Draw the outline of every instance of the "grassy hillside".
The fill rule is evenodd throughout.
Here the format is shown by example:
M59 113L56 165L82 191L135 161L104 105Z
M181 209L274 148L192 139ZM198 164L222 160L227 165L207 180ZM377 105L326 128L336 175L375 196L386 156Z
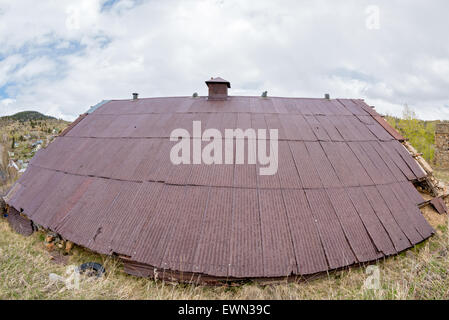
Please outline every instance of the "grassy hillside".
M11 116L0 117L0 195L6 192L14 181L18 178L19 174L17 170L8 166L11 160L15 162L19 169L25 168L30 158L37 152L38 148L44 147L54 139L69 123L69 122L44 115L35 111L24 111Z
M42 114L42 113L35 111L23 111L10 116L8 116L0 117L6 120L18 121L25 122L23 121L38 120L45 120L56 119L56 118Z

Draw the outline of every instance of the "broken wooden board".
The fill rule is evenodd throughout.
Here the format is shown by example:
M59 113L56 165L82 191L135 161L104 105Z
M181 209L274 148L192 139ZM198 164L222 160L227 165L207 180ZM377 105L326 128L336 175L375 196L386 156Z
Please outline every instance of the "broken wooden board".
M444 201L441 197L436 197L430 201L430 203L435 209L439 214L446 214L448 213L448 209Z

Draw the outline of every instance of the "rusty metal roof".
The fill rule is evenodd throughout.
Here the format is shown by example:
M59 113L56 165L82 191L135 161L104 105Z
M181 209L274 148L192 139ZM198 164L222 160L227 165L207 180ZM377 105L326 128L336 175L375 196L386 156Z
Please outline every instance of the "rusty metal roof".
M28 169L6 197L7 203L25 214L28 218L78 244L104 254L115 253L126 256L137 264L149 265L159 270L192 273L215 277L242 278L278 277L310 274L374 260L397 253L426 239L434 232L417 207L423 200L411 182L423 178L427 175L399 141L401 137L370 107L361 100L340 99L336 100L317 99L232 97L225 101L209 101L205 98L180 97L108 101L89 114L85 114L67 131L46 148L39 151L31 161ZM168 138L174 128L184 128L191 132L193 120L201 120L204 128L218 128L223 134L226 128L259 128L279 130L279 161L277 174L272 176L258 176L258 165L173 165L168 156L173 143Z

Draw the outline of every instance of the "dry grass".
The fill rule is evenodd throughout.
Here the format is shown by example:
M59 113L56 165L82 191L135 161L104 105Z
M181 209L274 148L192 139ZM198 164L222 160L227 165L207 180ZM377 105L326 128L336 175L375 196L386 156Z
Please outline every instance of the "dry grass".
M44 233L36 233L29 237L24 237L12 231L5 219L0 219L0 299L449 299L449 279L448 275L449 257L449 243L447 223L447 217L438 216L435 236L411 250L377 263L381 277L381 290L364 290L364 283L368 276L365 268L353 268L342 271L334 272L310 282L267 285L249 283L239 287L211 287L177 284L177 285L130 276L124 273L121 263L114 258L98 255L81 248L75 248L67 263L77 265L84 262L93 261L103 263L108 273L100 280L82 280L78 290L66 289L62 283L50 285L48 280L49 272L65 276L66 266L54 263L49 252L44 248ZM426 214L436 214L434 211Z
M443 181L444 181L449 184L449 170L435 170L434 173L435 177Z

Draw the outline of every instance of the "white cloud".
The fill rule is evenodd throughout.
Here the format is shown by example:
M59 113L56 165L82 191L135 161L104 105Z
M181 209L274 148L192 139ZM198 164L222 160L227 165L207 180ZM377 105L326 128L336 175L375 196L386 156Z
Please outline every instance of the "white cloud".
M272 96L302 96L319 97L328 92L334 97L363 98L383 113L400 114L403 104L408 103L422 118L449 119L449 59L449 43L444 41L449 25L445 15L449 8L447 1L437 0L430 4L419 1L408 1L407 6L395 1L295 1L272 2L260 0L256 2L232 0L137 1L121 0L101 11L104 1L40 1L38 6L30 0L12 2L0 0L0 62L0 96L3 92L16 101L1 109L0 114L32 108L60 117L72 119L103 99L128 98L135 90L144 96L190 95L194 92L206 94L204 80L211 76L221 76L232 82L231 94L258 95L266 89ZM380 15L380 30L366 29L366 9L368 5L378 5Z

